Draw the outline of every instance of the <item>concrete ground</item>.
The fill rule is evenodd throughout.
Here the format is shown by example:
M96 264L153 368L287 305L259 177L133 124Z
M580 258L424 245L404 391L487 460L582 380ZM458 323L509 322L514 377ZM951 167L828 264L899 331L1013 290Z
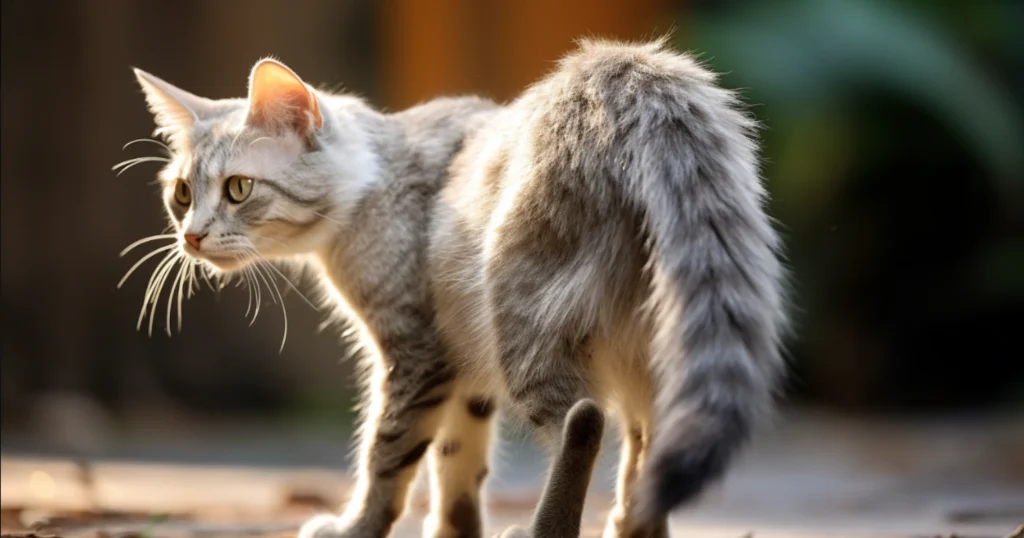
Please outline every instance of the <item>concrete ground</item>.
M698 504L680 511L672 520L672 537L785 538L875 537L914 538L954 536L962 538L1000 538L1010 536L1024 520L1024 415L881 422L796 413L784 416L775 427L761 434L722 484L714 488ZM0 481L4 533L34 528L38 537L51 530L68 537L125 536L175 537L240 536L291 536L303 519L343 503L350 476L346 471L347 433L273 432L225 428L204 433L145 435L90 449L72 457L6 435L3 440ZM543 477L545 462L541 451L520 437L504 440L494 478L490 482L489 533L527 521ZM598 536L610 502L616 449L610 441L601 457L584 518L584 536ZM425 503L421 488L395 532L398 537L419 536Z

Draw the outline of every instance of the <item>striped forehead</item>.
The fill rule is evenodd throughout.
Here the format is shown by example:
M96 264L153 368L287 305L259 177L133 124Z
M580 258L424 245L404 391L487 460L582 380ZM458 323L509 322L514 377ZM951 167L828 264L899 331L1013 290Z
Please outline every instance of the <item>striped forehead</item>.
M229 172L229 164L236 159L234 155L235 151L231 143L233 138L225 135L205 134L204 136L193 136L193 146L185 173L185 177L189 180L195 192L201 193L209 183L223 179Z
M287 176L287 170L302 154L303 147L296 137L283 136L271 137L243 130L210 129L193 133L191 150L182 162L179 176L189 180L195 191L201 192L210 185L215 185L219 190L221 181L233 174L256 178L273 178Z

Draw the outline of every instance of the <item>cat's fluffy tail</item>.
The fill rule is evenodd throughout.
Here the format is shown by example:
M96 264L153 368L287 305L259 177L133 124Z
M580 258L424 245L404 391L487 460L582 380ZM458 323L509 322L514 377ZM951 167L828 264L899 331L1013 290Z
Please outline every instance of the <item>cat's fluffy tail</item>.
M779 339L785 324L783 293L784 271L779 259L779 239L764 210L765 194L759 176L753 120L741 111L735 95L716 86L714 76L688 57L666 50L661 43L642 48L594 44L585 52L599 81L619 89L603 93L616 130L627 191L643 215L650 247L651 306L655 332L652 350L656 387L654 427L649 451L634 490L632 521L642 526L655 525L673 509L698 495L708 483L720 478L730 460L748 438L756 422L770 407L782 368Z

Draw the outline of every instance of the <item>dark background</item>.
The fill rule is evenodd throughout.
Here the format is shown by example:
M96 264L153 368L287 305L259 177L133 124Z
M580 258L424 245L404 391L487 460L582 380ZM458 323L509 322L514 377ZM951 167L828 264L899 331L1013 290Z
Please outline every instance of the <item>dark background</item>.
M160 306L153 336L134 329L151 263L118 290L118 279L145 250L120 259L117 252L139 237L161 232L166 223L149 162L115 178L111 165L153 149L122 144L151 133L153 123L129 68L135 65L200 95L215 98L243 96L249 68L264 55L281 59L312 84L357 93L392 111L440 94L474 92L505 101L541 75L583 34L638 39L673 31L679 49L700 51L728 87L739 88L764 126L764 169L793 269L797 332L789 347L794 370L789 389L789 404L859 413L936 413L1019 410L1024 402L1024 358L1019 341L1024 327L1024 31L1024 2L942 0L646 1L482 2L463 0L365 2L316 0L296 2L249 1L5 0L2 4L2 149L0 164L2 232L2 435L41 440L94 423L125 432L139 424L186 424L223 419L271 424L347 420L353 385L345 352L332 330L317 332L321 317L293 293L286 297L290 323L288 344L280 354L281 312L267 305L252 328L244 318L246 292L232 287L217 296L205 289L185 306L184 331L167 338Z

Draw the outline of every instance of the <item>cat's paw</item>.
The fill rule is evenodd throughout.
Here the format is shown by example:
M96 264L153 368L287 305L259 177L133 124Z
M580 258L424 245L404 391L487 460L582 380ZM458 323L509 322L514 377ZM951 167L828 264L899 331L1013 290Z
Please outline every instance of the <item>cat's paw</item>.
M348 535L346 527L339 517L327 514L323 514L314 517L302 525L296 538L342 538Z

